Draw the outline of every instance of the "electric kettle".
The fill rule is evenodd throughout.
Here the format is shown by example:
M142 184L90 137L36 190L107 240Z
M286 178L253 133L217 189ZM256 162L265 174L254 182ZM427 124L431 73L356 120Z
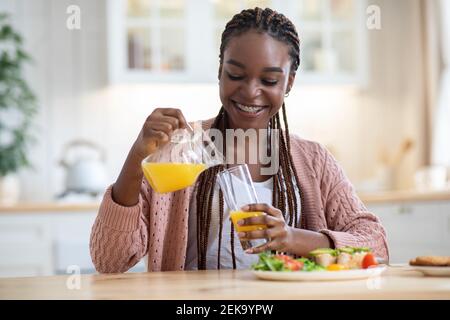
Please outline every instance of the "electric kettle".
M66 176L65 185L66 189L64 193L74 192L77 193L87 193L93 195L97 195L104 192L107 186L108 181L105 166L105 152L101 147L90 141L84 140L76 140L67 144L63 151L63 157L60 163L66 170Z

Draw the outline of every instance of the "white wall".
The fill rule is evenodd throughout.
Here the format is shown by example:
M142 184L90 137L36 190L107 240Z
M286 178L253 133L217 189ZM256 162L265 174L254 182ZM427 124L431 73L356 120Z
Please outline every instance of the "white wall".
M84 138L97 142L107 150L107 166L111 181L115 179L131 145L146 117L154 107L169 106L181 107L189 120L202 119L214 116L220 107L217 84L199 85L140 85L108 86L107 79L106 6L105 1L73 0L1 0L0 9L12 12L16 27L24 34L27 48L35 59L35 65L27 68L27 76L39 99L40 111L37 121L39 127L39 141L30 151L35 167L34 171L26 170L21 173L23 185L22 199L28 201L39 201L48 200L63 190L64 172L58 165L63 146L73 139ZM415 139L417 148L408 157L402 167L397 182L398 187L411 186L412 171L423 162L423 128L421 117L423 103L420 42L416 39L420 31L418 1L402 0L395 1L377 0L382 10L382 31L370 31L371 80L369 87L364 90L330 87L296 87L286 100L291 130L307 138L321 142L331 147L353 181L358 182L371 176L374 172L380 148L384 145L392 151L398 146L403 138L410 136ZM81 30L70 31L66 27L66 7L77 3L81 8Z

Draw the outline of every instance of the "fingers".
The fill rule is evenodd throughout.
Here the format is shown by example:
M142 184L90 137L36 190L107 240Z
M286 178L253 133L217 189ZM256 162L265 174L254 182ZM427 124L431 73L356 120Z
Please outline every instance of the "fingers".
M264 203L255 203L257 204L252 204L246 205L241 208L244 211L261 211L266 213L269 215L276 217L282 217L282 214L280 210L268 204Z
M160 133L164 133L163 134L162 136L166 136L168 140L168 138L171 134L173 130L172 129L171 125L167 123L149 123L146 127L145 129L147 130L149 135L154 136L160 135Z
M156 108L152 113L146 120L144 127L144 136L149 138L153 138L164 142L169 140L170 135L171 136L172 132L179 128L186 127L186 121L181 111L182 110L171 108Z
M270 241L262 245L248 249L244 252L251 254L257 254L266 251L277 250L277 247L279 247L276 240L272 240L274 241Z
M270 251L275 250L273 251L287 252L289 251L289 247L288 242L286 238L280 237L275 237L277 238L272 238L267 242L259 246L247 249L245 252L251 254L257 254L266 251Z
M181 110L173 108L157 108L148 116L145 122L133 147L135 154L142 159L148 155L153 153L168 142L173 132L180 128L186 127L186 121L181 111Z
M245 218L237 221L238 226L258 225L262 225L273 226L277 225L278 219L268 215L260 215L260 216Z
M268 229L243 232L238 233L239 238L244 240L259 239L269 239L269 241L263 245L246 250L246 253L253 253L251 254L260 253L269 250L276 250L287 247L286 242L289 237L288 230L282 212L278 209L270 205L262 203L250 204L240 208L245 211L257 211L266 213L266 215L257 216L239 220L237 223L242 226L253 225L266 225Z
M242 231L238 232L238 236L242 239L250 240L253 239L264 239L262 238L271 239L278 239L276 238L285 239L288 235L288 231L285 225L283 224L278 225L280 226L260 230L246 231Z
M164 127L166 131L171 132L181 127L182 126L179 119L174 117L170 116L163 115L159 113L157 113L149 116L146 121L146 125L151 128L156 125L160 125Z
M242 231L238 233L239 238L247 240L256 239L270 239L282 236L283 230L284 229L278 228L266 228L268 229L250 231L244 232Z
M247 225L264 224L270 226L275 226L285 222L281 211L273 206L263 203L260 204L250 204L243 207L242 206L242 210L247 211L257 211L266 213L267 214L258 216L254 217L251 217L239 220L237 223L242 226Z
M186 128L187 126L187 122L181 110L176 108L163 108L158 110L160 110L161 115L166 116L173 118L177 120L179 124L177 128Z
M185 117L180 109L170 108L157 108L146 118L146 123L156 124L154 123L163 123L172 129L172 131L180 128L184 128L188 126Z
M157 122L168 124L170 125L172 131L176 130L176 129L180 128L181 124L180 125L180 120L177 118L169 116L163 116L165 115L161 116L154 120Z

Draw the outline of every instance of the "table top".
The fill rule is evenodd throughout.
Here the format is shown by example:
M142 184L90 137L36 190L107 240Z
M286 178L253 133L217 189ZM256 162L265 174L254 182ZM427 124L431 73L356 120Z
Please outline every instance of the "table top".
M250 270L219 270L197 271L157 272L112 274L81 275L78 282L74 275L67 275L43 277L9 278L0 278L0 299L160 299L171 300L186 299L190 300L265 299L277 300L304 299L450 299L450 277L425 277L420 273L400 268L389 268L381 277L363 280L331 281L322 282L282 281L258 280Z

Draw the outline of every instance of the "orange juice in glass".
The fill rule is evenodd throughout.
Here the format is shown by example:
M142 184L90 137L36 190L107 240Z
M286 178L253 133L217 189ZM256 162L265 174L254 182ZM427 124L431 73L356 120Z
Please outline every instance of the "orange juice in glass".
M246 205L258 203L258 200L254 185L249 172L247 165L245 164L230 168L219 173L217 178L224 197L225 202L230 212L230 218L237 232L245 232L264 229L268 227L265 225L249 225L241 226L237 224L239 220L266 214L262 212L248 211L242 211L241 208ZM256 245L261 241L254 240L240 239L241 245L244 250L248 249Z
M236 223L241 219L245 219L250 217L254 217L264 215L266 214L262 212L254 211L248 212L238 210L240 211L230 211L230 217L237 232L245 232L258 230L262 230L267 228L267 226L263 224L257 225L249 225L241 226Z

